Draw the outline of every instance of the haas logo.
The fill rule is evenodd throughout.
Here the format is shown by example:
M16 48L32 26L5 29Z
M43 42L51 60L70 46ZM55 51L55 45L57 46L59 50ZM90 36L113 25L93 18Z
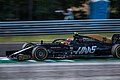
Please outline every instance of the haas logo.
M94 53L96 50L97 46L93 46L91 47L79 47L77 51L76 50L75 54L83 54Z

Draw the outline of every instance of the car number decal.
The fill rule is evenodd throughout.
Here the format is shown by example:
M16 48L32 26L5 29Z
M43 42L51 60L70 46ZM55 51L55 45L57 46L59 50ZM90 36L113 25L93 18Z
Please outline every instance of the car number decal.
M75 54L83 54L94 53L96 50L97 46L88 47L90 46L86 47L79 47L77 51L75 51Z

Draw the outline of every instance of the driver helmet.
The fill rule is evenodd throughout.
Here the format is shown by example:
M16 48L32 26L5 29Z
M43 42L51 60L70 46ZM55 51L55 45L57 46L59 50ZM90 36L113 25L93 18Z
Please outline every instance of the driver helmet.
M67 38L65 42L66 45L69 45L71 41L71 38Z
M71 39L69 38L65 39L68 41L71 41Z

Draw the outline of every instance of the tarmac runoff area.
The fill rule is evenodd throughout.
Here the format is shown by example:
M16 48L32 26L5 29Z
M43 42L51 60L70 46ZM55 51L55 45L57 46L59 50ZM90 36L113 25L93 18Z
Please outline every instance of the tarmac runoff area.
M40 61L30 60L20 62L16 61L9 60L8 58L4 57L0 57L0 80L120 80L120 60L115 58L110 57L110 58L102 58L96 59L98 58L92 59L81 59L67 60L69 59L61 60L52 60L48 59L44 61ZM4 50L8 48L12 48L16 46L16 44L11 46L10 44L2 44L0 47L5 48ZM19 47L17 44L17 48L20 48L21 46L21 44L19 44Z

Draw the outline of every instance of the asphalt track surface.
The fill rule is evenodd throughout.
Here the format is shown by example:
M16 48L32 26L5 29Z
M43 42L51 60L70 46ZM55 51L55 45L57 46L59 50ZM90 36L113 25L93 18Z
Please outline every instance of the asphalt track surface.
M29 61L21 62L17 62L11 61L4 57L2 58L0 58L0 61L2 61L2 63L0 63L0 80L120 80L120 61L117 59L112 58L104 59L94 59L82 60L84 59L78 60L60 60L57 61L53 60L48 60L41 62L37 62L33 60ZM11 44L5 43L7 44L0 44L0 56L5 56L5 54L1 54L1 52L3 53L7 50L9 50L20 49L23 43L9 43ZM9 61L6 63L4 62Z
M21 49L21 48L24 43L0 43L0 57L5 57L6 50L7 51L14 50Z
M120 62L91 62L93 63L88 62L72 63L66 63L68 62L63 63L59 62L61 63L36 63L22 64L18 63L20 64L0 64L0 80L120 80Z

